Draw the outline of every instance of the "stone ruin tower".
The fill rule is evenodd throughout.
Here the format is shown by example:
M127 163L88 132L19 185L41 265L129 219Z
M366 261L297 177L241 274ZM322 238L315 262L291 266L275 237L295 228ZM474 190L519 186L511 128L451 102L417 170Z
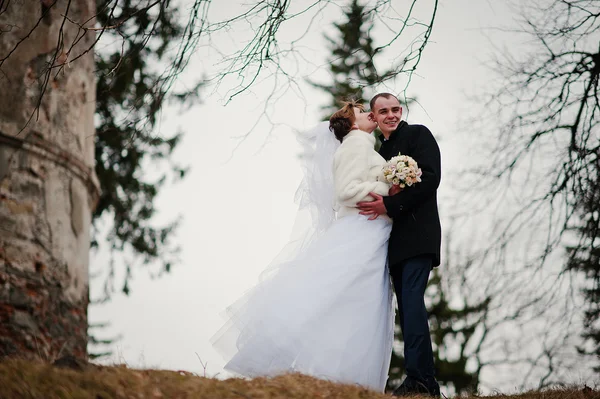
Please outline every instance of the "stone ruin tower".
M0 358L12 356L50 360L67 355L86 358L87 334L88 275L91 215L99 195L99 186L94 170L94 139L95 87L93 47L96 31L83 29L94 27L95 2L90 0L0 0Z

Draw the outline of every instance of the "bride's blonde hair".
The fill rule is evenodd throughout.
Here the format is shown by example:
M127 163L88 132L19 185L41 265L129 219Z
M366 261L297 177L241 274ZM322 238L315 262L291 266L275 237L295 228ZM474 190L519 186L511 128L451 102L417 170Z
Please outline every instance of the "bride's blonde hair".
M334 134L337 139L341 142L345 136L349 133L356 120L354 112L354 108L364 109L363 105L353 100L342 102L343 107L334 113L329 120L330 123L329 128Z

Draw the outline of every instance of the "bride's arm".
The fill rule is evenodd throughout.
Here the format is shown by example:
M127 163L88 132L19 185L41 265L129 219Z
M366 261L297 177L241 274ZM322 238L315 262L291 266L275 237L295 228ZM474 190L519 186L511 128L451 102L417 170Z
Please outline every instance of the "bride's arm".
M343 205L354 207L359 201L369 201L374 199L368 193L373 192L383 196L388 195L389 185L385 182L369 180L370 158L373 154L373 149L361 141L351 142L352 138L349 138L347 144L339 149L334 158L334 176L336 197L338 202Z

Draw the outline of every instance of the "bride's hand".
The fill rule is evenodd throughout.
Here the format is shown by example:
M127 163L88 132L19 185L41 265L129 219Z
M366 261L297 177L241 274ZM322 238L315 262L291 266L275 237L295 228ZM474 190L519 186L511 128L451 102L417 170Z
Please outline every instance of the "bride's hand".
M390 189L388 194L389 196L393 196L393 195L397 194L403 190L399 185L392 185Z

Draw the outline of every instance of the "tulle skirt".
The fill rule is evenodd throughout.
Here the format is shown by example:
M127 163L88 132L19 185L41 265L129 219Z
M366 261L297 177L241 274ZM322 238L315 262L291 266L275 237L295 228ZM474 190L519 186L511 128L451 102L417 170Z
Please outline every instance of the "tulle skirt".
M227 362L225 369L247 377L273 376L289 372L298 372L337 382L356 384L380 391L384 390L387 379L393 340L394 315L390 279L386 264L388 241L392 223L381 218L371 221L360 215L350 215L335 221L322 236L294 257L278 264L262 277L261 281L227 310L228 321L210 340Z

